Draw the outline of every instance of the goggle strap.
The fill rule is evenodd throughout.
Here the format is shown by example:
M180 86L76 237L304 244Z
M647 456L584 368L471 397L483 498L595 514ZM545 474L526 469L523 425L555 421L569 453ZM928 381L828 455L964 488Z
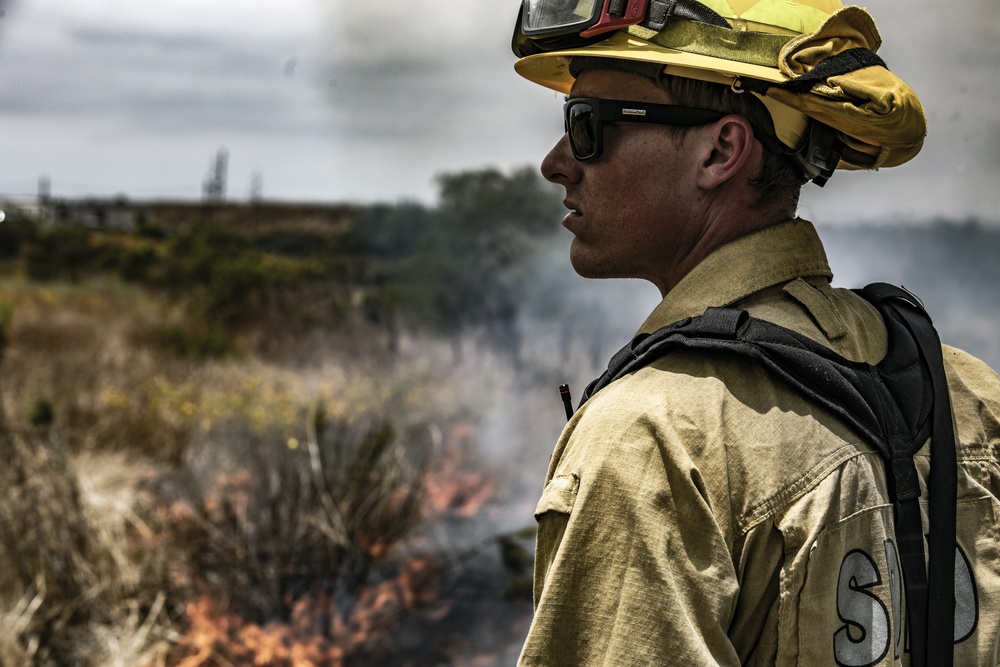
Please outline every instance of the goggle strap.
M608 4L608 14L615 16L622 16L626 13L628 2L628 0L610 0Z
M715 57L731 61L776 68L781 50L792 38L791 36L752 32L735 31L728 27L724 28L690 21L672 21L659 31L642 25L632 26L628 29L628 34L660 46L676 50Z
M641 25L657 32L662 31L669 21L674 18L685 19L723 28L732 29L726 19L710 8L695 0L651 0L646 20L641 23Z

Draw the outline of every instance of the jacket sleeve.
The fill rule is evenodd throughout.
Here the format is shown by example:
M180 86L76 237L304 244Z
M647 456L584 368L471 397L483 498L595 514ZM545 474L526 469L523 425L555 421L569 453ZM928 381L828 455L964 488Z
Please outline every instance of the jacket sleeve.
M658 665L736 665L740 662L727 634L738 596L737 578L723 528L719 526L701 476L679 441L683 433L641 417L589 415L562 439L536 512L539 528L536 553L535 616L519 662L521 666Z

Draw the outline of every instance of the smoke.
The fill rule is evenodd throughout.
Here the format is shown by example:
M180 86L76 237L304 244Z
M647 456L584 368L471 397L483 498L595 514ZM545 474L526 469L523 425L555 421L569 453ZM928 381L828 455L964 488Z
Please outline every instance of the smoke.
M471 521L435 523L432 534L440 552L451 557L444 565L442 597L451 600L451 612L433 627L434 642L448 646L452 664L512 665L525 638L532 613L529 594L535 506L539 499L552 450L567 420L558 388L563 382L571 385L575 405L587 383L602 372L609 356L630 338L659 298L656 288L639 281L587 281L574 274L568 258L569 234L561 231L548 240L527 267L537 291L531 297L533 307L522 307L517 322L519 347L512 357L512 348L498 343L488 330L470 330L456 343L412 339L403 343L402 355L422 358L442 376L434 391L443 391L465 411L474 427L478 467L495 485L495 495ZM523 567L518 577L510 561L512 552ZM414 630L403 626L400 636Z

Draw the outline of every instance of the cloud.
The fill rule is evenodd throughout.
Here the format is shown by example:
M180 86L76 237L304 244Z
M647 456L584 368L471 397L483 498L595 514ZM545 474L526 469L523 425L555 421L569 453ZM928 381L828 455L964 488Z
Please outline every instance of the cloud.
M134 28L123 25L93 26L55 23L35 30L29 37L47 48L19 52L19 60L4 62L4 94L0 99L0 114L64 116L71 115L112 116L132 124L137 130L178 132L187 127L225 127L245 131L266 131L294 119L288 102L292 91L282 69L296 43L290 39L277 39L269 43L246 42L228 34L172 34L142 26ZM84 58L84 67L72 65Z

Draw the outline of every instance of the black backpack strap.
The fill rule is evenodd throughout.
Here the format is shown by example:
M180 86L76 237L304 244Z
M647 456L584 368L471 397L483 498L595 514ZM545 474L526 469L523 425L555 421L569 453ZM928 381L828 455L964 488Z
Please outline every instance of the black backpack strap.
M728 352L753 359L787 382L797 391L811 398L855 428L861 436L888 460L892 456L886 433L905 434L908 443L918 436L908 424L918 420L898 410L892 395L870 365L846 360L825 346L785 328L750 316L746 311L729 308L708 308L702 316L685 319L649 334L641 334L613 356L607 370L586 388L580 405L615 380L637 370L669 352L673 348L700 349L714 354ZM907 478L911 489L918 489L915 472Z
M658 357L666 353L668 348L677 344L699 347L717 347L712 341L719 341L718 345L735 342L740 327L750 318L745 311L728 308L708 308L703 315L695 318L687 318L662 328L651 334L640 334L612 356L606 371L587 386L580 400L581 406L592 396L615 380L648 364Z
M929 553L926 579L924 575L923 535L917 498L896 503L897 517L896 533L906 583L911 655L913 667L952 665L954 638L954 572L956 540L957 462L953 417L939 338L928 315L917 298L905 290L883 283L874 283L860 292L888 318L906 327L916 344L929 372L933 396L931 436L931 464L929 486ZM900 513L902 504L907 507Z
M586 388L580 405L611 382L646 365L677 347L706 350L711 353L730 352L755 360L853 427L886 461L888 490L894 507L897 546L905 583L912 664L916 667L951 665L954 629L954 577L957 470L954 428L940 341L928 314L915 296L902 289L879 282L858 292L878 309L888 329L889 349L885 359L876 366L844 359L825 346L783 327L751 317L744 310L710 307L702 316L685 319L655 332L638 336L613 356L607 371ZM913 457L930 436L931 443L929 568L925 569L924 543L919 504L919 480Z

